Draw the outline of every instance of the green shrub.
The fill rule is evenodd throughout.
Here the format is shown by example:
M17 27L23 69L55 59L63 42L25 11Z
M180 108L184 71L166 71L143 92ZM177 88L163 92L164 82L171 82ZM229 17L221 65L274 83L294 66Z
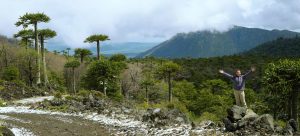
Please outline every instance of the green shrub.
M54 98L61 99L62 98L62 94L59 92L55 92L54 97Z
M121 100L123 96L119 94L120 87L118 86L119 76L121 72L124 68L120 66L120 62L113 62L105 60L103 61L96 61L90 64L88 69L85 75L83 76L82 85L85 89L92 90L98 90L103 91L104 88L106 88L107 96L111 97L113 99L117 100Z
M215 114L207 112L202 113L201 116L196 120L199 122L205 121L206 120L210 120L214 122L220 122L220 118Z
M275 120L275 123L273 124L275 124L281 127L281 128L285 128L286 126L286 122L282 120Z
M174 109L175 107L176 106L172 103L167 103L166 106L166 108L170 109Z
M182 102L175 100L172 102L167 102L162 104L163 108L166 107L164 108L173 109L177 109L184 113L188 113L188 109L186 107Z
M7 103L2 99L0 99L0 107L3 107L7 105Z
M9 81L15 80L19 79L19 74L20 76L19 69L17 67L11 66L9 67L7 67L3 69L2 74L3 79Z
M59 85L57 85L55 90L63 94L66 93L66 89L67 90L65 86Z
M65 96L65 99L68 100L75 100L73 96L67 95L69 96Z
M65 96L65 100L71 101L75 100L74 101L82 102L83 101L83 97L82 96L68 95L69 96Z
M13 80L12 82L16 83L18 86L23 87L27 87L25 83L23 82L25 81L19 80Z
M247 88L246 87L245 92L247 105L251 105L250 106L254 104L255 104L255 102L259 101L259 98L256 92L254 92L254 90Z
M0 91L4 90L6 88L4 86L0 85Z
M119 91L115 93L110 96L112 100L113 99L114 101L121 102L123 100L123 96Z
M86 90L80 90L78 93L78 95L84 97L88 97L90 93L90 91Z
M271 112L269 107L266 102L265 102L261 100L263 98L260 98L260 99L254 102L255 103L250 103L250 106L249 107L258 114L270 113ZM258 97L260 97L259 95ZM247 98L246 99L247 101Z
M49 74L49 81L51 84L55 84L57 86L62 86L66 83L65 82L62 76L52 71L50 71Z
M93 90L91 90L91 92L95 98L100 99L106 98L105 97L105 95L101 92Z
M69 106L67 105L62 105L60 106L49 106L48 109L54 111L67 112L67 111L69 108Z
M149 105L145 100L144 102L136 105L137 108L140 109L148 109L150 106Z
M125 55L121 54L116 54L112 55L109 59L110 61L114 61L119 62L126 61L126 59L127 59Z

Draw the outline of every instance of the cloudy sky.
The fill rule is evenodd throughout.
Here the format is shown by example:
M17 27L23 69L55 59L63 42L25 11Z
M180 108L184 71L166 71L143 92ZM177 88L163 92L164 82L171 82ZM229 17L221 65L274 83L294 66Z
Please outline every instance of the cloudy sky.
M256 27L270 29L286 29L296 31L300 31L300 0L0 0L0 34L9 36L10 37L20 29L15 27L14 24L18 19L19 16L29 12L43 12L52 18L49 23L40 25L41 28L50 28L55 30L59 34L53 41L61 41L66 43L72 47L79 47L86 45L82 42L88 35L97 33L106 34L110 36L112 42L159 42L167 39L179 32L185 32L201 30L218 30L223 31L235 25L250 27Z

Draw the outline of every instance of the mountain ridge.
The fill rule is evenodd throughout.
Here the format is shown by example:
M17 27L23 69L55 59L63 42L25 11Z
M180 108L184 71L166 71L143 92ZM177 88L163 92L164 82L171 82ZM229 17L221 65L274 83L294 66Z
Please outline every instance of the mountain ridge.
M256 56L260 55L261 56L278 57L282 58L289 57L300 57L300 37L297 36L293 38L279 38L275 40L264 43L258 46L240 54L241 55L249 55Z
M216 31L210 31L206 30L186 33L179 33L171 38L152 48L142 53L137 56L139 58L147 56L161 57L166 58L182 58L186 57L199 58L203 58L220 56L236 54L242 52L246 51L255 47L265 42L274 40L280 37L290 38L295 36L299 34L299 33L287 30L267 30L259 28L249 28L236 26L226 31L222 32Z

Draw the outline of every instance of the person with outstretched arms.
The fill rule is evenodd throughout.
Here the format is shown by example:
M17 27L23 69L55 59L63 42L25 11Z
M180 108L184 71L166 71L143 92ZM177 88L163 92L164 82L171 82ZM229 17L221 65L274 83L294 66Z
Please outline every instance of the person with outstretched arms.
M255 69L253 66L248 72L243 75L241 74L241 70L239 69L236 70L235 75L232 75L228 73L224 72L224 70L219 70L219 74L220 73L229 78L233 83L234 94L236 102L236 105L247 108L247 105L245 99L245 91L244 93L245 87L245 82L250 73L254 72L255 70Z

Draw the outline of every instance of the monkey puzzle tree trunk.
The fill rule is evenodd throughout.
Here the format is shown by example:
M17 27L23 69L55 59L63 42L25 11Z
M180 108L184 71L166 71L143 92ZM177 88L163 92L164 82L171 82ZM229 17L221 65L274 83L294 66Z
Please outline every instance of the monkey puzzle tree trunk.
M37 23L38 22L34 23L34 29L35 43L35 50L38 51L38 38L37 27Z
M148 88L147 84L145 88L146 90L146 101L148 105L149 102L148 92Z
M36 63L38 68L37 71L37 84L40 84L41 83L41 79L40 76L41 78L40 67L40 58L39 53L40 55L40 49L38 45L38 39L37 26L37 22L34 23L34 27L35 41L35 49L37 52Z
M41 46L41 53L43 64L43 72L44 86L45 86L49 83L47 73L46 65L45 54L44 41L44 37L42 36L40 36L40 38L41 42L40 40Z
M100 43L98 39L97 44L97 59L100 60L101 59L100 56Z
M33 83L34 79L32 73L32 67L31 58L28 62L28 67L29 71L28 75L29 73L29 82L30 86L33 86Z
M292 98L291 103L292 103L291 108L291 116L298 124L298 89L294 89L292 92L292 96L291 100Z
M8 63L7 50L3 44L3 49L2 50L4 55L4 59L5 67L8 67Z
M37 58L37 67L38 65L37 73L38 71L37 76L37 84L40 84L41 82L41 67L40 62L41 64L40 55L40 47L38 47Z
M73 91L76 96L76 86L75 73L75 69L76 68L72 67L73 81Z
M105 84L106 83L104 79L103 81L103 87L104 95L107 96L107 94Z
M169 96L169 102L172 102L172 90L171 77L171 72L168 72L168 82Z
M25 41L25 48L27 52L28 46L28 38L26 38Z
M80 55L80 61L82 64L84 56L82 55Z
M288 101L287 109L288 113L288 118L291 119L292 117L292 103L293 99L292 98L293 96L292 95L294 94L290 94Z

